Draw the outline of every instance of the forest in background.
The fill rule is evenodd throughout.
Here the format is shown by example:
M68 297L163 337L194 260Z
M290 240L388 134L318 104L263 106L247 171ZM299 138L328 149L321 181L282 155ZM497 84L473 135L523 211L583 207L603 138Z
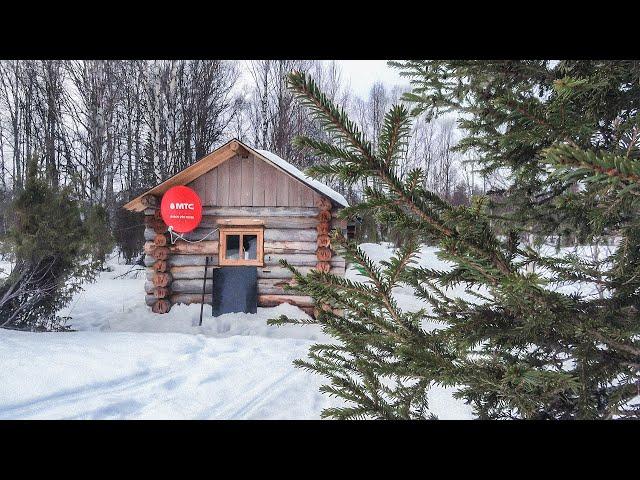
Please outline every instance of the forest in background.
M292 145L293 138L301 134L322 140L325 135L319 125L300 106L286 86L286 75L295 69L310 72L332 100L343 105L371 138L377 139L384 122L384 114L403 94L402 87L374 83L367 98L356 97L336 61L278 60L241 61L177 60L103 60L81 61L57 60L0 60L0 234L6 234L14 218L9 206L24 188L29 160L35 163L39 175L52 189L65 188L88 214L105 223L102 233L110 232L128 262L134 261L141 252L143 241L141 219L119 208L130 199L175 174L233 137L254 146L274 152L302 170L320 161ZM433 121L422 115L415 120L411 142L407 144L401 164L401 173L420 166L426 172L425 187L437 192L455 204L467 204L474 190L487 191L487 178L478 179L472 164L452 150L456 140L455 118ZM363 219L356 232L360 239L370 241L393 240L381 225ZM330 185L345 195L350 202L357 203L362 195L360 187L337 183Z

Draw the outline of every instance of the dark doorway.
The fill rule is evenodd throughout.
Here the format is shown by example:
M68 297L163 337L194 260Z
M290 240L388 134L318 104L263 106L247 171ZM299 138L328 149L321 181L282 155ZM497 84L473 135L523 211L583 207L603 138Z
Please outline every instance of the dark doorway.
M213 287L212 310L213 316L236 312L253 313L257 313L257 268L254 266L229 266L213 269Z

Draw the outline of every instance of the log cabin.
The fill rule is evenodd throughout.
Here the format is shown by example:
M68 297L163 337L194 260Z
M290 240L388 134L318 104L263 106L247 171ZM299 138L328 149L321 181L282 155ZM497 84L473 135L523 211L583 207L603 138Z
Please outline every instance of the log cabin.
M255 285L242 285L238 288L254 288L257 306L268 307L289 302L313 316L315 308L311 297L290 294L284 287L292 281L292 273L278 263L283 258L304 273L315 269L343 276L345 272L345 260L332 250L330 240L331 229L339 229L348 236L347 222L336 219L336 211L349 205L344 197L326 185L307 176L288 162L271 152L252 148L235 138L182 171L132 200L123 207L130 211L143 212L145 217L144 262L147 268L146 303L155 313L167 313L174 304L214 303L213 277L205 277L205 267L228 270L239 267L255 269ZM176 240L162 219L160 207L164 193L178 185L185 185L198 193L202 206L202 219L197 228Z

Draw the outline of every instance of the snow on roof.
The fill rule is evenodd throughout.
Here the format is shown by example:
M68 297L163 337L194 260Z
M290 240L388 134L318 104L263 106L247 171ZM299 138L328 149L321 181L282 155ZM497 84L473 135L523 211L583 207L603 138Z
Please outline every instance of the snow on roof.
M277 155L271 152L264 150L254 149L258 153L274 164L300 180L309 186L335 201L337 203L347 208L349 205L345 198L339 193L322 183L306 175L294 166Z

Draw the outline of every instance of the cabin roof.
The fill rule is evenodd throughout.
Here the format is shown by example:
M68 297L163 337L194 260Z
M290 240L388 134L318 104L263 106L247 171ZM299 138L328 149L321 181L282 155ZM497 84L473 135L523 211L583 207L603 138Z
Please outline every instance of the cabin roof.
M255 149L236 139L233 139L175 175L140 195L124 205L125 209L132 211L143 211L145 207L141 199L147 195L153 195L160 196L173 186L185 185L218 166L238 153L241 149L245 150L300 181L320 194L327 197L340 206L345 207L350 206L343 196L323 183L309 177L290 163L273 153L266 150Z

